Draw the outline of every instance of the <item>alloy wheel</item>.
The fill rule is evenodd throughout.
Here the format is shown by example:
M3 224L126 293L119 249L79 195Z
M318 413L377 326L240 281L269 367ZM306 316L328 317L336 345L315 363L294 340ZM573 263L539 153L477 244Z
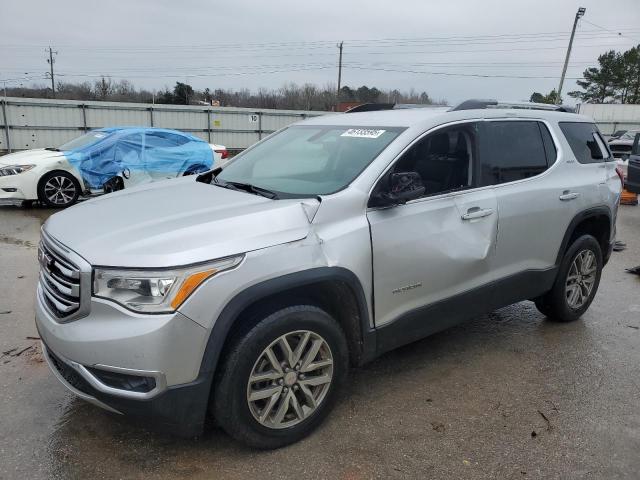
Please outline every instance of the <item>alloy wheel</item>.
M327 395L333 378L333 357L329 345L319 334L306 330L298 330L281 336L271 343L260 355L254 365L249 378L247 388L247 402L253 417L263 426L274 429L288 428L298 424L314 413Z
M589 299L595 283L597 274L597 263L595 254L590 250L586 249L581 251L575 256L568 273L565 285L565 292L567 303L571 309L576 310L582 307Z
M44 192L46 197L49 202L55 205L65 205L73 201L76 194L76 187L71 179L63 175L59 176L53 176L44 184Z

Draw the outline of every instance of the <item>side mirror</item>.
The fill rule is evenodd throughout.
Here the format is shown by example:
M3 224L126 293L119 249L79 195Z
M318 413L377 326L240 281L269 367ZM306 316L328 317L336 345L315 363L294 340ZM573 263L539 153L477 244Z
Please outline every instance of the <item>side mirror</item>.
M640 133L637 133L635 136L632 149L632 155L640 155Z
M424 195L425 189L420 175L416 172L401 172L391 174L389 181L389 187L388 191L383 191L378 194L376 199L379 206L386 206L401 205L411 200L417 199Z

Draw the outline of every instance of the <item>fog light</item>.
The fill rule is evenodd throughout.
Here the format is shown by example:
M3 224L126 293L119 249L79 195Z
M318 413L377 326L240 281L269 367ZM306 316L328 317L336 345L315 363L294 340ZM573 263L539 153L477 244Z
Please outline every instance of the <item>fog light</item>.
M153 390L156 386L155 378L151 377L124 374L90 367L85 367L97 378L104 384L110 387L122 390L145 393Z
M8 192L10 193L18 191L17 190L17 188L2 188L3 191Z

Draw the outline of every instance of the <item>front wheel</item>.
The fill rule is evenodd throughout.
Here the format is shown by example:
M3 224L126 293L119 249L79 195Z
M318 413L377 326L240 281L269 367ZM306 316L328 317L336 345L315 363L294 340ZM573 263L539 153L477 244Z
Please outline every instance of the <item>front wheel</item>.
M583 235L574 241L565 254L561 263L555 283L549 292L535 300L536 307L552 321L567 322L576 320L587 310L594 298L600 281L603 264L602 254L600 246L596 239L590 235Z
M267 317L239 339L227 357L213 395L213 408L215 418L228 434L247 445L259 448L278 448L302 439L318 426L330 411L340 387L344 381L348 367L348 354L346 340L338 323L324 311L312 306L302 305L282 309Z
M56 171L48 173L41 178L38 185L38 199L48 207L63 208L73 205L77 200L80 194L80 187L76 179L69 173L62 171Z

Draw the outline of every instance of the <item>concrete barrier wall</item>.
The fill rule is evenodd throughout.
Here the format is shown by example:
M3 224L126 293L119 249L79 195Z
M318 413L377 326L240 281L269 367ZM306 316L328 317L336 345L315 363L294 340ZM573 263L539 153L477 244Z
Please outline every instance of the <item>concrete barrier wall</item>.
M9 97L0 99L0 153L35 148L56 147L94 128L121 126L150 126L180 130L193 134L211 143L221 144L230 149L244 149L276 130L309 117L321 115L329 112L237 108L227 107L189 106L65 100L34 99Z

